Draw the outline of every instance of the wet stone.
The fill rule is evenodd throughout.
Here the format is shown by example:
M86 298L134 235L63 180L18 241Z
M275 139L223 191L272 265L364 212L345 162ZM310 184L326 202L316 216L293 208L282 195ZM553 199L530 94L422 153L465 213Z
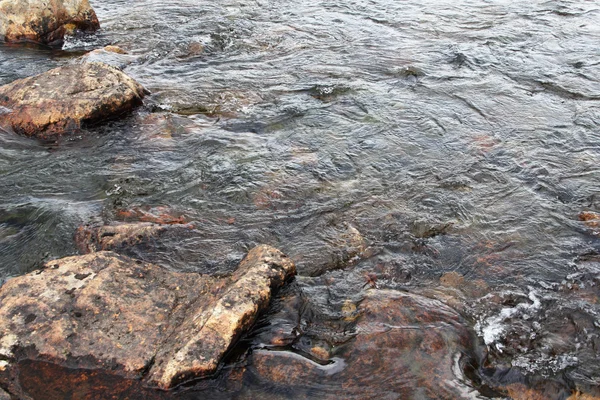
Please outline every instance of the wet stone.
M1 126L27 136L35 136L45 139L54 137L69 132L76 131L87 124L94 124L106 119L117 117L140 104L145 94L142 86L133 79L117 69L104 63L92 62L93 63L75 64L57 68L36 76L18 80L0 87L0 106L8 110L2 115Z
M391 290L378 290L372 289L367 291L367 298L360 304L354 339L333 349L326 350L316 345L311 353L312 359L289 351L257 350L252 353L248 374L268 385L290 394L292 398L340 398L339 389L343 388L343 397L349 399L379 398L386 399L412 398L429 399L450 399L473 398L476 390L467 385L462 371L465 364L473 363L472 336L459 314L439 301L413 294Z
M289 249L290 257L294 260L298 267L299 275L318 276L332 270L341 269L351 266L362 259L367 257L369 248L367 241L357 229L348 223L343 222L335 225L321 226L314 230L319 232L319 240L306 247L298 246Z
M74 60L75 63L101 62L115 67L121 69L134 62L137 58L136 56L130 55L124 50L118 46L110 45L100 49L96 49L85 54L78 59Z
M583 211L578 215L578 219L583 222L583 223L588 229L591 234L598 236L600 236L600 213L589 211Z
M259 314L268 306L272 293L296 273L292 261L273 247L262 245L251 250L235 272L229 277L219 278L189 273L179 273L110 252L101 252L50 261L42 271L9 280L0 290L0 358L5 360L0 377L0 385L21 397L21 383L30 379L21 367L25 361L46 362L61 368L104 370L126 379L140 379L149 387L170 388L187 380L211 375L216 371L224 355L243 333L251 327Z
M100 26L97 17L88 0L55 0L51 1L41 0L0 0L0 37L7 41L32 41L52 45L58 45L62 44L65 34L72 34L75 30L88 31L96 31Z
M173 227L171 225L167 225L149 222L134 222L130 223L119 223L97 227L87 226L82 226L78 228L76 235L76 242L81 252L86 253L105 250L116 251L121 251L142 243L147 243L151 240L156 239Z

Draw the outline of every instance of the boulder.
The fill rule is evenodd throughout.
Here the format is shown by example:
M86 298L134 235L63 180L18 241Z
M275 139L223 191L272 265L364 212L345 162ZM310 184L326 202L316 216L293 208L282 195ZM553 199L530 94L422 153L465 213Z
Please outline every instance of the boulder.
M477 391L468 385L463 372L466 365L476 365L473 344L474 338L466 323L457 312L437 300L405 292L369 289L367 296L356 311L356 337L349 342L328 350L320 347L309 352L310 357L288 351L280 351L280 343L274 343L273 349L262 349L253 351L249 364L246 381L260 381L264 386L294 394L293 398L311 398L334 399L339 398L342 392L345 399L379 398L384 399L468 399L476 398Z
M7 41L33 41L51 45L61 45L65 34L78 30L87 31L96 31L100 26L97 17L88 0L0 0L0 37Z
M105 251L51 261L42 270L9 280L0 290L0 385L22 398L20 382L28 380L23 363L42 362L62 368L106 371L129 380L142 380L146 386L167 389L187 380L207 376L215 373L224 355L245 331L251 327L259 314L268 306L272 293L295 274L295 266L288 257L272 247L261 245L251 250L235 272L230 277L218 278L191 273L180 273Z
M106 64L94 62L90 63L69 65L54 69L39 75L15 81L0 88L0 125L21 134L43 138L48 138L81 128L84 124L91 124L123 114L141 103L145 89L133 79L117 69Z

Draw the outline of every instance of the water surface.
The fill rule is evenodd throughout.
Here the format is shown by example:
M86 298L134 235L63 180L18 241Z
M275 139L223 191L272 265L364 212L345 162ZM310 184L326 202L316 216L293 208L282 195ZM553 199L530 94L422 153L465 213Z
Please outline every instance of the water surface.
M463 276L468 285L485 288L462 297L462 311L495 363L515 367L528 377L554 379L565 387L597 392L600 385L600 238L577 217L581 211L600 211L600 6L592 1L339 1L227 0L222 2L92 0L103 29L95 36L70 38L62 50L0 44L0 85L75 61L85 51L116 43L130 54L111 60L152 92L143 108L128 117L67 136L52 144L8 134L0 134L0 277L5 278L35 270L46 260L78 253L72 236L80 224L111 222L120 209L166 206L186 215L198 228L192 236L163 245L151 257L174 270L220 273L231 271L249 248L267 242L293 255L301 267L297 285L305 304L298 307L298 319L321 328L302 333L313 340L327 340L344 301L360 302L368 274L375 274L377 286L413 290L438 287L452 270ZM335 259L335 234L347 225L355 226L372 246L368 257L331 273L314 267L325 258ZM260 346L260 334L245 340L249 348Z

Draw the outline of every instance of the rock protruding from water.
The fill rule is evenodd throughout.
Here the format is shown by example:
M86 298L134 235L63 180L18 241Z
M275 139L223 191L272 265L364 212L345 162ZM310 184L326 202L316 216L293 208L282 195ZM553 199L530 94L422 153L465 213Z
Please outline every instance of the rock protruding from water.
M62 44L65 34L71 33L76 30L87 31L96 31L100 26L98 19L88 0L0 0L0 37L7 41L32 41L52 45L58 45Z
M103 120L115 117L129 111L141 103L144 96L144 88L133 79L114 67L101 63L94 62L60 67L39 75L19 80L0 87L0 107L1 113L0 124L21 134L43 138L48 138L80 129L83 125L97 123Z
M33 360L53 363L58 367L104 370L128 379L142 379L147 385L170 388L184 381L213 374L227 350L251 327L259 314L268 306L272 293L295 274L295 266L289 258L275 248L262 245L251 250L231 277L219 278L189 273L179 273L110 252L101 252L51 261L42 270L9 280L0 290L0 359L3 363L0 372L0 384L20 396L19 382L26 379L18 365Z

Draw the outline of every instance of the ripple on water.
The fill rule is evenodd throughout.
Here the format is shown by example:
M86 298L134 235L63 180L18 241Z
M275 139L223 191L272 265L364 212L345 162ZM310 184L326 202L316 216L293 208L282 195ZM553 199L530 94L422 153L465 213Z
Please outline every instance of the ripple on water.
M236 0L206 3L189 0L92 1L103 27L97 35L68 38L64 50L0 44L0 85L75 61L87 50L114 43L129 53L115 61L152 92L144 107L131 115L48 144L0 132L0 274L3 278L29 271L48 258L77 253L72 236L80 225L114 223L123 210L150 210L166 206L184 213L195 228L183 236L166 236L152 254L144 246L128 250L181 271L228 272L251 245L265 242L286 250L302 264L302 296L313 297L292 345L266 356L286 356L319 376L319 366L339 357L331 347L350 339L344 330L342 308L358 307L363 291L372 286L394 290L423 290L443 282L445 300L461 310L474 326L498 375L476 370L471 381L494 379L511 364L514 371L503 376L552 381L564 389L598 393L599 321L597 255L600 251L600 238L577 216L583 211L600 212L599 54L600 10L594 2L495 2L405 1L240 2ZM257 367L245 358L232 358L222 376L235 375L227 384L222 377L203 385L238 392L240 387L277 398L290 393L274 385L265 394ZM347 262L338 239L347 223L359 231L369 248L360 259ZM262 343L260 329L243 343L254 350ZM311 389L331 393L326 382ZM333 272L327 262L344 259Z

